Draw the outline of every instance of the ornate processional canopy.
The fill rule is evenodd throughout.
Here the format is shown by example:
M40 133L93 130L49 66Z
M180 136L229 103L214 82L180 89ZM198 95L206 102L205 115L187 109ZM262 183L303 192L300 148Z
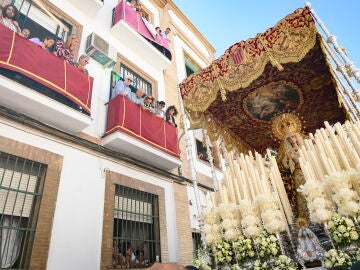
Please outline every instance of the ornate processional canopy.
M251 39L239 42L230 47L223 55L209 66L185 79L180 85L181 94L193 128L204 126L208 129L208 133L212 141L222 136L228 149L235 148L243 152L252 149L262 152L268 147L275 148L279 146L279 136L274 129L281 127L281 114L290 112L300 118L303 125L303 133L309 133L322 126L324 121L332 123L345 120L345 114L340 104L336 89L336 83L330 70L329 65L322 43L321 37L318 33L313 19L308 8L298 9L283 19L273 27ZM302 126L296 120L294 125Z

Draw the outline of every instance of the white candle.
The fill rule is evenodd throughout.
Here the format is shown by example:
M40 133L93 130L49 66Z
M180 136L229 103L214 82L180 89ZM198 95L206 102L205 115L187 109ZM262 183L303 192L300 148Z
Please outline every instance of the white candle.
M327 121L325 121L326 130L329 135L331 138L334 146L337 152L337 153L340 157L343 167L343 168L347 170L351 168L349 163L347 159L340 143L337 137L334 133L334 131Z

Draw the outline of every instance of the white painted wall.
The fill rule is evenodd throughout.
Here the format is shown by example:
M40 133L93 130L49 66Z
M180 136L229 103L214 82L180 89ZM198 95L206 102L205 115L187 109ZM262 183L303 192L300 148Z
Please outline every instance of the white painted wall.
M85 52L86 37L94 32L108 42L114 48L114 52L120 52L124 57L128 59L157 83L158 87L158 98L161 100L166 100L165 86L164 79L163 70L157 68L157 66L139 57L134 51L129 49L130 44L124 44L118 40L116 34L111 33L111 26L112 10L117 4L118 0L105 0L103 8L96 5L84 5L82 0L65 1L61 0L51 0L52 3L77 21L83 26L82 37L80 43L79 55ZM87 67L90 75L94 77L94 84L92 96L92 103L91 116L93 120L90 126L82 131L89 135L97 137L102 137L105 131L107 110L105 104L108 102L110 90L109 91L111 69L103 67L94 60L92 58ZM159 24L159 14L156 7L148 0L143 3L153 14L155 23ZM116 57L115 53L112 57Z
M178 261L178 249L176 243L176 233L175 206L172 184L165 179L119 164L72 147L59 141L48 139L35 132L31 132L18 125L10 124L5 121L0 120L0 135L27 144L58 154L64 157L52 231L47 270L60 270L99 269L100 265L102 233L105 181L103 172L105 168L115 172L135 178L165 188L166 218L169 252L169 261Z

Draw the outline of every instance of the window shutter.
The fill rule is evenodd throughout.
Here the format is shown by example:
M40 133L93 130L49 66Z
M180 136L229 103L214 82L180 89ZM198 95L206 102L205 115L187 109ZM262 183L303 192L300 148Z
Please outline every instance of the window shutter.
M16 171L0 168L0 213L7 215L20 216L25 217L29 217L31 212L34 196L33 194L27 194L30 193L34 193L36 190L36 186L38 177L33 175L22 173Z

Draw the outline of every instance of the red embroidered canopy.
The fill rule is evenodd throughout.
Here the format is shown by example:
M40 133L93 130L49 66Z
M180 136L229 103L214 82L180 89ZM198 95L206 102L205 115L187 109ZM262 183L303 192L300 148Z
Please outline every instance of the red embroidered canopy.
M272 128L273 119L277 116L290 112L300 118L303 123L303 133L309 133L322 126L325 120L331 123L345 120L345 114L339 103L336 87L336 83L332 76L320 36L317 32L314 21L308 8L300 8L283 19L273 27L251 39L239 42L230 47L223 55L209 66L185 79L180 85L181 92L191 123L194 128L205 125L212 140L222 137L225 141L228 149L236 148L242 152L254 149L262 153L267 147L278 148L279 143L274 136Z

